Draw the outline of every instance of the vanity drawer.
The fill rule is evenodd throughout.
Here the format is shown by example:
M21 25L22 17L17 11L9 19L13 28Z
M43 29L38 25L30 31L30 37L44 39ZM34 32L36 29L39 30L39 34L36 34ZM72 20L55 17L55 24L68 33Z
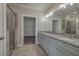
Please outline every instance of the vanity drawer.
M48 51L49 55L50 55L53 56L51 55L56 56L73 56L73 54L72 53L68 51L63 48L62 48L59 46L55 44L54 45L54 41L51 43L52 42L48 43L47 47L48 45Z
M54 46L56 47L56 51L55 55L58 56L72 56L74 55L70 52L58 46Z
M62 41L56 40L56 45L70 52L74 55L78 55L79 57L79 48L68 43Z

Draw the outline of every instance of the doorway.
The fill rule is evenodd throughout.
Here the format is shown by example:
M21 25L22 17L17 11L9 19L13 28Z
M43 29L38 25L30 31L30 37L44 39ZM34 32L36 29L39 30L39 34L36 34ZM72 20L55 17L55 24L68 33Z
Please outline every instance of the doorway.
M52 20L52 32L53 32L57 33L59 31L59 27L58 20Z
M24 16L24 44L35 44L35 31L36 33L35 29L36 25L35 27L36 23L35 25L36 21L35 17L28 17Z

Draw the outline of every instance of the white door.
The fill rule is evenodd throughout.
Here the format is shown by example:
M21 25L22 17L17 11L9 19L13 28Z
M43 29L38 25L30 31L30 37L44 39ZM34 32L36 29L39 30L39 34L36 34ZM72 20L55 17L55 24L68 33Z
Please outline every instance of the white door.
M3 5L4 4L0 3L0 56L3 56L4 54L4 37L3 39L4 35L3 32L4 34L4 27L3 22L4 24L3 19L3 13L4 15L3 10Z

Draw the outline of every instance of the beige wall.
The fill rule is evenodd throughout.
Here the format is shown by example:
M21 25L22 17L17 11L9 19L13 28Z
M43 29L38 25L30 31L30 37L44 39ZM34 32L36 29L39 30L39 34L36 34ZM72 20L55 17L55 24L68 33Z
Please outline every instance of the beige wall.
M23 23L22 16L23 15L35 16L36 18L36 33L37 35L38 31L49 31L49 27L51 27L47 24L49 24L48 21L49 20L44 18L44 13L40 11L32 10L27 8L17 7L19 6L14 6L10 5L10 7L15 11L13 12L17 13L18 21L18 29L16 30L17 34L17 38L16 36L17 42L17 47L19 47L23 45L23 31L22 33L23 29L22 26L23 28L22 21ZM38 43L38 42L37 41L37 43Z

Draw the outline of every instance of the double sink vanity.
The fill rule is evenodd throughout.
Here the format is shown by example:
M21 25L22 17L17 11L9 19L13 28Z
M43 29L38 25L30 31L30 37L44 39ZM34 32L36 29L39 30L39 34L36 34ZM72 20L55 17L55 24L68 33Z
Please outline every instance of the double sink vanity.
M38 37L39 43L43 48L49 56L79 56L79 14L78 10L79 10L76 6L75 9L74 7L72 11L71 9L71 13L66 14L63 16L59 18L55 17L57 18L53 18L54 16L53 14L52 21L52 28L51 26L52 30L51 32L46 31L42 31L38 33ZM77 13L74 13L75 10ZM59 14L58 16L60 16ZM50 20L49 18L48 20Z
M77 38L71 38L65 35L56 33L48 32L39 32L38 35L39 43L49 56L79 56L79 39Z

